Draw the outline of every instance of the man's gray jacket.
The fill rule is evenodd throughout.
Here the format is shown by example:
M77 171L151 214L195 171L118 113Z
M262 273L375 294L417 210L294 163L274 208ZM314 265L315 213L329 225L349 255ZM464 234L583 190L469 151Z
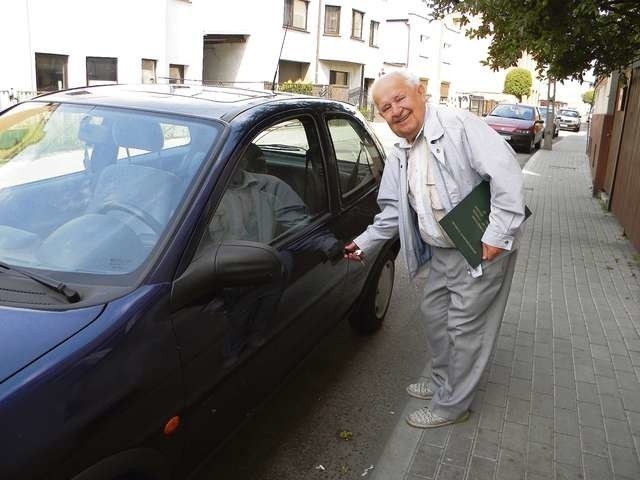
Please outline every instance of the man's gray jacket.
M477 185L483 180L490 181L491 197L491 209L488 226L483 237L483 243L509 250L514 249L519 229L524 219L523 183L522 173L512 148L480 118L467 111L428 104L423 132L430 153L436 161L436 188L447 213ZM408 200L408 176L407 171L409 144L400 141L388 155L378 194L378 201L381 211L375 218L373 223L353 241L365 252L399 233L409 274L413 278L421 267L431 258L431 247L422 240L419 232L416 215Z

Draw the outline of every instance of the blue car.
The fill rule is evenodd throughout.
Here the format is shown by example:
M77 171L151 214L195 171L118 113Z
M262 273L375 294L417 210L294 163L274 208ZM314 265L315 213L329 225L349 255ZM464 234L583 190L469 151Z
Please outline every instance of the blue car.
M8 109L0 115L0 408L1 441L0 478L6 480L48 479L101 480L185 478L257 407L335 323L346 317L358 332L372 333L382 325L392 292L398 239L394 238L358 263L344 260L344 244L363 230L378 211L376 196L384 160L383 149L355 107L335 101L261 91L168 85L145 88L109 86L74 89L41 96Z

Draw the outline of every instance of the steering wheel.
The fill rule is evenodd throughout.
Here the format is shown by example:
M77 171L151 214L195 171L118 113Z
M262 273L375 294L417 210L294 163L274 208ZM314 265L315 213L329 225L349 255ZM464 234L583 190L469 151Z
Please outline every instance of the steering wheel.
M163 225L147 212L131 204L114 201L110 201L102 205L98 212L99 213L105 213L112 210L120 210L133 216L142 222L153 230L153 232L159 235L163 229Z

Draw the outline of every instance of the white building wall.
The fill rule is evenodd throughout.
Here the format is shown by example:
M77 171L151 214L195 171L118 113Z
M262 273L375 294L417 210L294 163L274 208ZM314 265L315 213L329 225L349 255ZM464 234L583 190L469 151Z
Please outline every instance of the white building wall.
M3 27L0 31L0 57L4 66L0 75L0 90L36 90L35 53L67 55L67 87L86 86L86 56L117 57L117 78L119 83L142 83L142 58L157 60L157 77L168 77L169 63L186 64L187 71L197 78L201 78L202 52L201 29L193 28L195 18L193 4L178 0L104 0L88 2L83 0L5 0L2 6L3 12L11 12L11 22L3 22Z

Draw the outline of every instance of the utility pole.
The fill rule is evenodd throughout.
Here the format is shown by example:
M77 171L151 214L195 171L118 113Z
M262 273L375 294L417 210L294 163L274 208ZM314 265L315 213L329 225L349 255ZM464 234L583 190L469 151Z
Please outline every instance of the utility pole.
M554 126L555 108L556 83L555 79L548 78L547 101L547 106L545 123L545 127L543 149L548 150L552 150L553 134ZM551 84L553 80L553 94L551 94Z

